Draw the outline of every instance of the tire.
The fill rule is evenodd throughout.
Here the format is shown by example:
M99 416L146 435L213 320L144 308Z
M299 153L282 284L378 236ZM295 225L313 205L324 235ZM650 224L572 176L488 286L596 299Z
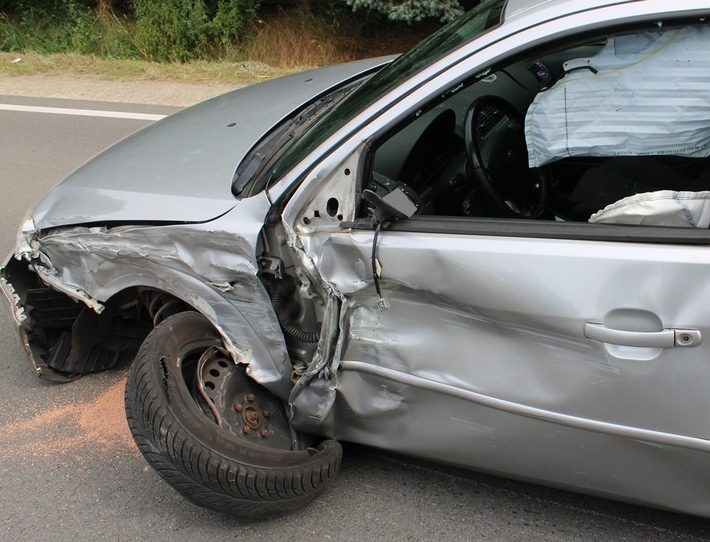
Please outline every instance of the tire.
M183 312L167 318L148 335L135 358L128 377L125 396L128 425L139 449L147 461L162 478L193 503L217 511L246 518L272 517L302 508L324 491L339 469L343 449L337 441L327 440L316 446L294 451L292 443L295 439L281 401L247 377L243 366L234 364L221 348L222 341L210 323L197 312Z

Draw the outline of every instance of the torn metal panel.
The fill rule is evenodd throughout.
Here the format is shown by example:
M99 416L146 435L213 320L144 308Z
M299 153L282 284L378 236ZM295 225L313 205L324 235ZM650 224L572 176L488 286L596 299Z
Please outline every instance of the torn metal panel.
M342 346L341 321L342 316L340 299L332 295L329 300L324 314L320 340L315 354L310 364L304 372L300 374L291 392L288 403L291 410L291 417L300 417L294 424L300 426L305 432L320 433L324 431L325 423L330 417L332 407L335 401L338 363Z
M662 469L670 453L688 458L689 463L663 483L681 492L689 488L681 480L708 467L709 431L705 414L708 403L701 389L708 371L702 351L684 352L677 362L667 349L623 349L589 341L582 333L582 321L598 313L610 328L631 324L638 330L655 331L655 326L702 321L688 291L705 291L707 253L684 247L667 247L537 239L500 238L387 231L381 237L377 255L382 264L381 289L390 307L379 311L370 270L373 232L343 229L339 232L300 232L299 243L307 257L318 263L323 282L343 297L340 336L343 346L331 364L340 368L332 378L315 381L299 396L293 425L311 429L313 412L327 435L440 461L552 484L674 508L678 505L659 491L657 482L638 483L644 469ZM707 487L693 483L694 508L704 514L710 509ZM660 399L666 392L674 396L677 408L667 408ZM535 440L521 462L518 442ZM324 400L333 388L335 401ZM584 474L579 473L579 464L589 465ZM326 419L319 408L330 406Z
M565 488L583 487L590 493L606 496L622 494L634 502L658 503L673 509L677 504L643 473L662 469L670 453L684 457L687 462L663 473L663 488L689 489L682 480L703 472L710 466L710 440L560 415L557 406L567 397L583 398L586 391L563 377L557 379L552 372L535 374L518 364L511 367L487 356L486 333L501 333L513 344L518 336L532 339L543 351L530 353L531 357L546 359L554 371L563 373L564 364L597 367L582 381L584 387L604 373L610 383L620 368L594 360L593 352L581 342L559 336L556 342L529 329L518 328L491 321L430 293L413 291L385 282L384 287L393 305L385 312L376 309L377 296L365 291L349 296L342 313L349 315L341 325L348 347L339 355L337 375L312 382L299 397L294 425L298 428L312 428L315 422L329 436L462 466L476 465L477 469ZM547 402L548 410L498 399L513 387L525 391L537 390ZM694 508L704 514L710 506L706 474L700 474L703 483L693 483ZM314 420L311 415L326 404L330 407L327 418ZM438 322L444 322L451 333L443 341ZM524 460L520 455L519 442L527 442ZM335 387L334 402L323 401ZM567 357L576 347L577 359Z
M45 283L101 312L101 302L130 287L137 286L149 287L168 292L202 312L222 334L226 346L236 361L246 364L252 377L283 396L290 388L290 365L281 329L272 309L270 300L257 276L257 267L252 243L239 235L225 231L185 225L181 226L134 226L109 229L78 227L39 233L33 241L34 251L39 257L31 260L35 271Z
M58 291L63 293L73 299L84 302L90 308L99 314L104 310L104 305L99 302L84 291L78 287L74 287L63 282L54 268L47 268L40 265L34 265L33 269L44 283ZM44 264L51 263L48 259L44 258Z
M543 335L533 329L507 324L486 318L468 306L456 303L432 292L418 291L386 280L381 283L382 290L390 303L390 308L382 312L377 306L378 297L371 286L346 296L341 317L342 347L337 356L344 360L363 360L382 368L433 380L458 388L487 393L494 397L504 396L517 389L520 400L551 402L579 392L563 375L552 376L526 367L523 363L526 353L545 360L552 365L563 364L567 366L592 367L595 372L616 373L616 368L598 361L593 351L584 341L571 339L563 336ZM506 338L511 359L505 363L493 364L488 357L489 350L486 345L491 334ZM390 408L376 408L370 403L368 416L387 415ZM339 359L332 364L338 367Z
M386 232L381 236L378 253L383 269L383 294L393 305L385 312L378 312L372 279L355 271L369 262L373 232L347 232L310 239L326 279L351 300L360 299L360 304L352 304L348 345L350 359L378 359L382 364L392 357L408 360L412 373L417 366L433 371L444 371L440 378L452 378L492 395L519 403L600 420L691 435L710 436L710 429L702 412L709 402L692 399L680 389L693 390L692 397L703 397L696 376L709 374L701 348L687 351L615 348L584 338L584 322L597 320L611 327L635 326L636 331L656 332L664 328L677 328L704 319L689 292L705 291L707 253L690 248L574 242ZM683 408L667 409L654 398L672 389L682 398ZM644 408L612 408L619 395ZM351 273L342 273L344 257L355 264ZM437 359L461 359L467 363L438 364ZM617 308L628 309L622 316Z
M311 180L303 183L287 206L282 216L282 225L287 236L288 245L300 264L295 272L303 284L302 295L308 298L316 298L318 302L326 305L318 348L306 371L299 375L289 399L293 425L303 431L322 434L333 420L331 410L336 398L338 364L344 343L343 320L345 314L341 309L343 294L334 282L324 279L319 247L314 246L322 237L310 235L317 231L327 237L327 232L340 232L341 222L353 220L356 206L356 189L355 176L364 146L358 152L343 162L322 164L309 174ZM346 269L351 265L351 261L347 258L339 260Z
M710 496L707 489L710 441L594 423L590 420L560 420L551 412L548 420L544 411L530 412L524 406L511 404L466 389L477 375L504 380L518 379L510 384L524 386L528 374L517 375L488 363L472 365L473 356L452 357L446 344L433 340L435 331L426 332L427 323L437 322L433 313L422 318L418 327L393 329L382 325L381 312L374 309L377 297L363 295L346 310L349 348L337 362L338 372L311 382L299 396L294 424L298 429L318 427L328 436L466 467L475 464L477 469L564 488L584 487L585 491L602 496L623 495L635 502L658 503L669 508L678 506L673 497L659 489L659 483L642 473L663 471L663 487L689 490L684 480L700 476L690 489L697 498L692 505L700 514L710 510ZM438 316L451 323L458 321L462 339L470 329L464 322L472 316L447 303ZM417 292L403 292L393 296L394 311L408 295L421 309L427 296ZM684 462L664 471L669 452L684 457ZM559 382L550 381L548 391L558 387L558 393L575 394L580 390L560 388ZM312 418L313 414L323 415L322 406L329 407L328 418ZM527 442L524 460L520 455L519 442ZM467 383L455 375L471 372ZM411 315L415 307L411 306L401 312ZM579 468L580 463L587 465L583 473Z

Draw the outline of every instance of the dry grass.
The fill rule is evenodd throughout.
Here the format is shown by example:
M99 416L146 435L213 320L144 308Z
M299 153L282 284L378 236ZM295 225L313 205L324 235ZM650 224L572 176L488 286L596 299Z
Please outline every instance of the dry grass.
M304 12L295 17L290 14L280 14L269 19L257 21L254 36L243 48L245 57L274 66L306 66L313 67L349 61L356 58L348 44L353 38L343 35L337 35L332 27L308 13Z
M404 52L433 29L419 28L418 32L395 30L368 31L366 25L349 18L339 23L314 14L305 8L296 11L270 13L269 17L256 22L248 41L236 44L227 54L228 60L201 60L184 63L161 63L122 58L109 58L71 53L50 54L22 53L0 53L0 75L29 75L33 74L91 76L109 80L146 81L176 81L190 83L224 83L244 85L306 69L364 58ZM14 63L18 57L22 61Z
M388 31L380 29L375 35L367 33L366 25L355 23L355 19L346 19L340 25L316 15L305 9L294 12L272 14L269 18L258 21L252 33L254 37L242 46L242 54L246 58L272 66L293 67L313 67L335 64L370 57L401 53L406 51L436 28L420 26L417 31L400 28Z
M116 59L107 59L70 53L66 54L42 55L31 53L18 54L14 53L0 53L0 74L6 75L61 74L71 74L79 76L89 75L109 80L147 81L177 81L189 83L231 83L239 85L248 84L298 71L309 67L296 65L277 68L258 62L196 61L188 63L159 63L136 60ZM17 64L13 61L18 58L22 59Z

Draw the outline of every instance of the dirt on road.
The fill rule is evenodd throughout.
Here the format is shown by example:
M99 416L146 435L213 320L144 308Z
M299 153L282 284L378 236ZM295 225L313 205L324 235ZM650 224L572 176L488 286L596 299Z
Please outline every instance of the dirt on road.
M0 75L0 95L86 100L95 101L181 106L188 106L235 89L239 85L224 83L201 84L170 81L130 81L107 80L89 76L63 75Z

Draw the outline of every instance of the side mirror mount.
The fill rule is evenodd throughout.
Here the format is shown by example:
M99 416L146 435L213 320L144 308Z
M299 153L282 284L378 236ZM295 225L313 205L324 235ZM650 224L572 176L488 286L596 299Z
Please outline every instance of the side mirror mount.
M369 189L365 189L362 194L362 198L375 208L375 221L379 223L394 220L403 220L411 217L420 209L414 197L401 186L398 186L383 197Z
M389 307L389 303L383 296L379 281L382 271L382 266L377 257L377 244L380 231L387 229L393 220L403 220L411 217L419 210L420 206L416 195L406 189L406 185L400 184L387 194L382 197L370 189L365 189L362 194L363 199L374 208L375 212L371 224L374 230L371 261L372 265L372 272L375 289L379 297L377 304L378 310L383 311Z

